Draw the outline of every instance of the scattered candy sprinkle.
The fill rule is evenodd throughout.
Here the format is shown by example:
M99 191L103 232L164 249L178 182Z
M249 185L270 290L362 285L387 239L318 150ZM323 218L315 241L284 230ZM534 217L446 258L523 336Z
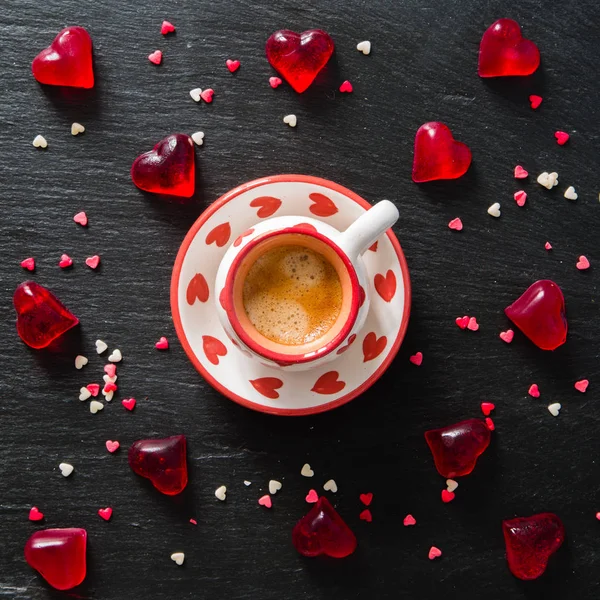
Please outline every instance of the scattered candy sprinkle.
M297 119L296 115L292 114L290 114L283 117L283 122L291 127L296 127L297 123Z
M107 440L105 443L107 449L109 453L113 453L117 451L120 447L120 443L117 441Z
M563 196L567 199L572 200L577 200L578 196L574 187L573 186L569 186L565 191Z
M28 519L35 522L44 519L44 515L37 507L33 506L30 510Z
M100 258L98 255L94 255L94 256L86 258L85 263L88 267L94 270L97 268L100 263Z
M457 326L461 329L466 329L468 325L470 320L469 316L464 316L462 317L457 317L455 321Z
M100 390L100 388L99 384L95 383L91 383L86 386L86 387L93 397L97 396Z
M185 554L182 552L176 552L172 554L171 555L171 560L173 561L179 566L183 565L183 564L185 560Z
M107 394L111 392L117 391L118 387L117 386L114 382L108 381L103 388L102 392Z
M58 266L63 269L67 268L72 266L73 262L71 258L66 254L62 254Z
M300 474L305 477L313 477L314 475L314 471L313 471L308 463L307 463L303 465L303 466Z
M429 551L428 556L429 559L432 560L442 556L442 551L438 548L434 546L432 546Z
M86 132L85 131L85 127L81 124L77 122L73 122L71 126L71 133L73 136L77 136L78 134Z
M306 502L309 503L315 503L318 501L319 497L316 491L317 490L311 489L305 498Z
M458 487L459 486L458 482L453 479L447 479L446 482L447 487L447 491L451 493L455 491Z
M543 100L544 99L540 96L536 95L530 95L529 98L530 104L532 109L534 110L538 108L541 104Z
M514 193L514 198L518 206L522 207L525 205L527 198L527 194L524 190L520 190Z
M493 204L487 209L488 214L496 218L500 217L501 216L501 212L500 208L501 208L500 204L497 202Z
M282 486L281 482L280 482L276 480L270 480L268 485L269 491L270 494L274 495L280 490L281 490Z
M463 224L461 219L457 217L453 219L448 223L448 227L452 230L461 231L463 228Z
M117 368L116 364L112 363L109 363L105 365L103 369L107 376L111 378L115 378L116 376L116 372Z
M578 381L574 384L575 389L581 393L585 393L589 385L589 380L585 379Z
M215 496L218 500L223 501L227 500L226 499L226 494L227 490L226 486L222 485L215 490Z
M100 340L96 340L95 344L97 353L101 354L107 350L108 348L107 344L104 341Z
M532 384L528 390L528 394L533 397L536 398L540 397L540 392L537 384Z
M492 403L486 402L482 402L481 404L481 408L482 412L485 416L489 416L492 411L495 410L495 405Z
M239 69L240 65L240 61L238 60L233 60L229 59L227 60L226 61L226 65L228 69L231 73L233 73Z
M410 514L406 515L406 516L403 521L403 525L407 527L416 525L416 519Z
M210 88L206 89L207 90L202 91L200 95L202 99L203 100L207 103L212 103L214 94L214 90Z
M349 80L345 80L339 87L339 91L343 93L350 93L353 91L353 87L350 81Z
M267 508L271 508L272 506L272 501L271 497L267 494L258 499L258 504Z
M162 61L163 53L159 50L157 50L153 52L148 56L148 60L152 63L156 65L160 65Z
M518 165L517 165L514 170L514 177L517 179L524 179L528 177L529 173L522 166Z
M166 35L169 33L175 32L176 30L175 26L170 22L166 20L162 22L161 29L161 33L162 35Z
M79 401L84 401L90 398L91 394L87 387L81 387L80 390Z
M113 511L111 507L105 507L107 508L102 508L98 510L98 514L103 520L108 521L110 520Z
M101 402L94 400L90 403L89 407L92 414L96 414L98 412L104 410L104 406Z
M552 249L552 245L547 241L544 246L547 251L553 250Z
M557 417L562 407L560 403L553 403L548 406L548 410L552 416Z
M76 223L82 226L87 226L88 222L87 214L83 211L80 212L74 215L73 220Z
M74 469L73 465L72 465L68 463L60 463L59 466L59 470L60 470L63 477L68 477L73 473Z
M360 494L359 498L362 503L366 506L369 507L373 499L373 493L369 492L370 493L366 493Z
M576 268L579 270L586 270L590 267L590 263L588 259L583 255L580 255L578 261L576 264Z
M155 343L155 348L159 350L166 350L169 348L169 344L167 338L163 336Z
M201 98L202 90L201 88L195 88L189 91L189 93L192 99L196 102L200 102Z
M357 44L356 49L361 52L365 55L369 55L371 51L371 42L367 40L368 41L363 41Z
M423 355L420 351L409 357L409 361L413 364L420 367L423 361Z
M197 525L197 521L195 519L191 518L190 517L189 521L191 524L196 525Z
M475 331L479 330L479 325L475 317L470 317L467 327L470 331Z
M190 136L196 145L201 146L203 145L205 135L203 131L199 131L194 133Z
M444 503L448 503L454 500L455 496L454 492L451 492L446 489L443 489L441 493L441 498Z
M128 399L124 399L122 400L122 404L127 410L131 411L135 408L136 402L135 398L130 398Z
M568 133L561 131L556 131L554 134L558 144L562 146L563 145L568 141L570 137Z
M495 425L492 419L488 417L486 417L485 421L486 425L490 431L494 431L495 429Z
M251 485L251 482L247 480L244 480L244 485L247 487Z
M108 356L108 360L113 363L116 363L121 361L122 359L122 355L120 349L116 349Z
M337 483L333 479L329 479L323 486L324 491L330 491L333 493L337 493L338 489Z
M366 509L361 512L359 516L360 520L362 520L368 522L372 522L372 514L370 510Z
M283 82L282 81L279 77L270 77L269 80L269 85L274 89L275 89L280 86Z
M512 342L514 337L514 331L511 329L507 329L509 330L504 331L499 334L500 339L506 343L508 344Z
M84 366L88 364L88 358L82 355L77 355L74 362L75 364L75 368L79 370L83 368Z
M32 143L34 147L39 148L43 148L43 149L47 148L48 144L45 138L41 135L37 135L34 139Z
M542 186L549 190L558 185L558 173L554 172L550 173L546 172L542 172L537 178L537 182Z
M32 256L21 261L20 266L25 269L29 271L33 271L35 268L35 260Z

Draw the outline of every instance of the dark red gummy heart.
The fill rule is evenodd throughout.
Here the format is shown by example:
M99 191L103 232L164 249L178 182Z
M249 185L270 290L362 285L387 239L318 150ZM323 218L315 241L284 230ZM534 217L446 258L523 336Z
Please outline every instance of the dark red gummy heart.
M565 530L563 524L557 515L550 513L542 513L527 517L521 517L508 520L504 520L502 524L505 542L507 559L510 570L515 577L524 580L536 579L545 572L549 557L559 549L565 539Z
M518 299L505 309L505 313L512 322L535 344L543 350L553 350L565 343L566 339L568 326L565 314L565 306L564 297L559 286L551 280L539 280L531 285Z
M469 419L446 427L425 432L425 437L432 453L437 470L444 478L452 478L470 474L473 470L479 457L486 449L490 443L491 433L485 422L480 419Z
M56 37L50 46L39 53L32 62L32 72L36 80L43 84L83 88L94 88L94 76L92 62L92 41L88 33L84 28L75 26L63 29Z
M335 558L343 558L353 553L357 546L357 541L353 533L325 497L321 497L313 507L295 526L292 533L292 542L299 553L305 556L312 557L323 554Z
M183 491L187 484L188 478L186 456L186 439L183 434L162 439L152 439L140 440L133 443L129 450L128 459L131 469L137 474L150 480L156 489L167 495L176 495Z
M51 291L32 281L25 281L18 286L13 297L13 301L17 314L17 331L22 340L31 347L37 349L45 348L65 332L79 323L79 319L65 307Z
M540 53L535 43L522 37L520 26L516 21L504 18L496 21L485 32L480 43L478 73L480 77L519 76L530 75L536 71L540 63Z
M31 536L25 545L24 552L27 563L41 574L44 579L53 587L59 590L68 590L82 583L86 575L86 549L87 533L85 529L77 528L68 528L60 529L40 530Z
M325 31L315 29L305 31L299 34L289 30L283 30L277 31L270 36L266 43L266 55L269 62L282 76L296 92L302 93L312 84L317 75L329 60L334 50L334 43L332 39Z
M415 137L412 177L414 182L419 183L435 180L446 179L456 179L465 174L471 163L471 151L466 144L454 140L451 130L445 124L438 122L430 122L422 125L418 130Z
M131 170L131 176L134 183L137 187L145 191L160 194L190 198L194 194L195 186L195 166L194 143L190 136L183 134L172 134L160 141L152 150L137 157L133 163Z

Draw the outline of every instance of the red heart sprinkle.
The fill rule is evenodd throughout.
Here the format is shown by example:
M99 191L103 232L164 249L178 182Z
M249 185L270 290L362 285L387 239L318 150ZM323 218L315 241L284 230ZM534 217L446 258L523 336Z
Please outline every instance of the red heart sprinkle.
M362 520L368 522L372 522L372 514L370 510L366 509L361 512L359 516L360 520Z
M585 393L587 389L589 384L589 380L585 379L578 381L574 384L575 389L581 393Z
M171 22L164 20L161 26L161 33L162 35L166 35L169 33L175 32L176 30L175 26L171 23L169 23Z
M479 329L479 325L475 317L470 317L467 327L468 329L472 331L476 331Z
M517 179L523 179L528 177L529 173L522 166L518 165L514 168L514 177Z
M33 257L31 257L23 260L20 264L21 267L29 271L33 271L35 268L35 261Z
M122 400L122 404L127 410L131 411L135 408L136 402L135 398L130 398L128 399L124 399Z
M282 84L282 80L278 77L270 77L269 79L269 83L272 88L275 89L281 85Z
M448 503L454 500L455 496L455 492L450 492L446 489L443 489L441 493L441 498L444 503Z
M410 362L416 366L420 366L421 365L423 360L423 356L422 352L417 352L409 358Z
M340 92L345 93L349 93L353 91L353 87L350 81L346 80L340 85L339 90Z
M169 348L169 344L167 338L163 336L155 343L155 348L159 350L165 350Z
M537 109L541 104L543 100L544 99L540 96L536 95L530 95L529 98L530 104L532 109Z
M588 259L583 255L581 255L575 267L579 270L585 270L589 268L590 267L590 263Z
M73 262L71 258L66 254L61 254L61 259L58 264L59 267L64 269L69 267L72 266Z
M481 408L482 412L485 416L489 416L491 412L491 411L495 410L495 405L492 403L486 402L482 402L481 404Z
M311 391L321 394L334 394L339 392L345 388L346 383L338 379L339 375L338 371L330 371L319 377L311 389Z
M86 386L86 387L93 397L94 397L98 396L100 389L100 385L96 383L91 383Z
M499 334L500 339L506 343L510 343L513 341L514 335L514 331L511 329L507 329L509 330L504 331Z
M410 514L409 514L404 518L403 523L403 525L406 526L412 526L416 525L416 521L414 517Z
M315 503L318 501L319 497L317 493L314 489L311 489L307 495L305 499L307 503Z
M240 61L238 60L233 60L229 59L227 60L226 61L226 65L228 69L231 73L233 73L239 69L240 65Z
M560 131L556 131L554 134L558 144L562 146L563 145L568 141L570 137L568 133Z
M111 378L115 377L117 368L116 364L112 363L109 363L105 365L103 369L106 374Z
M365 337L363 341L363 362L367 362L375 359L385 350L387 343L387 338L385 335L378 338L374 332L370 332Z
M195 519L191 518L190 517L189 521L191 524L196 525L197 525L197 521Z
M87 214L83 211L80 212L74 215L73 220L76 223L81 225L82 226L87 226L88 222Z
M389 302L392 300L395 294L397 284L394 272L390 268L384 277L382 274L377 273L374 278L374 283L376 290L384 301Z
M39 521L43 519L45 515L41 512L40 512L38 508L34 506L30 509L29 516L29 520L34 521Z
M453 219L448 223L448 227L452 230L461 231L463 228L463 224L460 218L459 219L458 217Z
M112 508L108 507L101 509L98 510L98 514L103 520L108 521L109 521L112 515Z
M539 388L537 384L532 384L528 390L528 394L533 397L536 398L540 397L540 393Z
M517 205L521 207L525 205L527 199L527 195L525 191L521 190L518 191L514 193L514 198L517 204Z
M96 269L100 263L100 258L98 255L94 255L94 256L86 258L85 262L87 266L91 268L92 269Z
M457 318L456 318L455 322L460 329L466 329L468 325L470 320L469 316L465 316Z
M200 95L203 100L207 103L211 103L213 101L214 91L213 89L209 88L205 90L200 94Z
M494 431L495 430L495 426L494 423L491 418L487 417L485 420L486 425L490 431Z
M103 389L103 393L108 393L112 392L117 391L118 388L117 385L113 382L108 381L105 385Z
M544 246L547 251L552 250L552 245L547 241Z
M271 508L272 506L272 501L271 496L267 494L258 499L258 504L267 508Z
M429 551L428 556L429 560L433 560L443 555L440 549L434 546L432 546Z
M359 498L362 503L366 506L370 506L371 503L373 499L373 493L369 492L370 493L366 493L360 494Z
M148 60L152 63L156 65L160 65L162 61L163 53L159 50L157 50L153 52L148 56Z
M113 453L117 451L119 449L120 445L121 444L117 441L107 440L105 444L107 449L109 453Z

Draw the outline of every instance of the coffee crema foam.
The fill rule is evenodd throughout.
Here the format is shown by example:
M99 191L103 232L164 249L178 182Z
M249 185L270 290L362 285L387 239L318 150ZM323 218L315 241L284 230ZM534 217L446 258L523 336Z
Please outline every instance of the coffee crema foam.
M341 311L342 303L342 286L337 272L331 263L319 253L299 245L285 245L268 250L256 260L249 270L245 278L243 288L243 304L248 317L253 326L266 338L276 343L288 345L302 345L318 339L327 333L335 323Z

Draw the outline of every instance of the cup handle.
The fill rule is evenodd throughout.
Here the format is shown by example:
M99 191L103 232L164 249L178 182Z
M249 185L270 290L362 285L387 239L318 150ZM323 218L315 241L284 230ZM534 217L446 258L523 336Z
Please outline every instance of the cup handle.
M345 253L349 256L351 260L354 260L364 252L389 228L398 220L399 216L398 210L394 204L387 200L382 200L376 204L354 222L342 233L338 239L338 244Z

